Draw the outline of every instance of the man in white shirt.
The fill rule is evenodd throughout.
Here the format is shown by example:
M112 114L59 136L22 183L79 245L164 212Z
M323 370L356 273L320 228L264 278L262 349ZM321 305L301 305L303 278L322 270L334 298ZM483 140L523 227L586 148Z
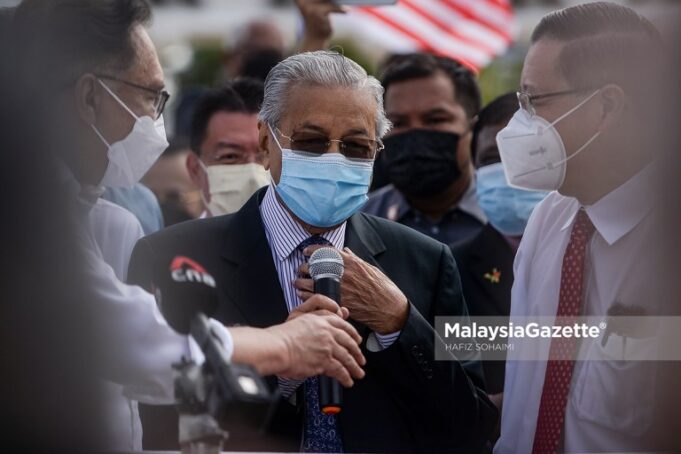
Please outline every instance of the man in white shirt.
M111 266L120 281L125 281L131 254L135 244L144 234L141 224L135 216L124 208L100 197L102 189L93 188L92 193L93 197L98 197L88 214L89 227L101 252L103 260ZM123 451L142 450L142 427L139 415L138 403L126 397L124 387L116 383L104 380L103 391L106 401L107 438L106 443L108 448Z
M69 193L71 214L76 232L82 266L80 271L86 295L96 307L96 338L92 340L103 348L105 355L98 359L102 377L126 387L126 395L137 400L172 403L174 399L172 365L183 357L196 356L189 348L188 338L177 333L168 325L158 310L154 297L139 287L124 284L106 261L87 219L99 196L89 188L102 186L123 187L134 185L168 145L163 125L162 112L169 95L163 89L163 75L156 51L144 27L150 19L150 8L144 0L54 0L49 2L25 1L17 7L13 20L29 42L26 48L41 53L35 56L52 69L45 84L61 87L48 104L58 125L45 133L62 154L56 157L61 164L62 188ZM228 360L252 365L263 374L275 373L294 378L304 378L324 371L348 387L364 375L360 365L365 361L357 344L362 340L354 328L336 314L349 315L328 299L317 295L319 306L330 310L263 330L244 327L227 329L216 321L211 324L214 332L222 341Z
M554 190L533 212L515 259L510 321L529 316L604 316L623 308L644 315L659 315L663 309L661 298L656 298L655 252L650 243L654 238L656 169L653 157L657 137L653 134L651 75L660 70L661 39L653 25L630 9L610 3L595 3L573 7L547 15L535 29L521 76L520 110L496 137L509 184L531 190ZM553 339L538 361L521 360L522 350L508 353L500 437L494 453L612 452L660 450L678 450L667 433L660 434L656 423L654 405L662 391L655 386L660 364L648 361L614 361L610 347L623 344L621 335L612 334L606 342L573 342ZM561 348L572 358L579 356L590 361L546 360Z
M124 282L127 277L128 267L133 248L136 242L145 235L139 220L130 212L124 208L114 203L99 197L89 213L89 224L98 245L106 262L112 267L118 279Z

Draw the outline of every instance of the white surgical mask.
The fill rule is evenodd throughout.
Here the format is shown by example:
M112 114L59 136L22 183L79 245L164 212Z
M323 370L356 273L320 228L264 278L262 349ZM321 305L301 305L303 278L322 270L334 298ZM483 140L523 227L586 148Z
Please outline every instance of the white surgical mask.
M233 213L239 210L257 190L269 184L270 180L270 174L261 164L253 163L233 165L215 165L207 166L199 159L200 165L206 173L209 186L210 202L206 202L202 190L201 194L205 204L212 215L216 216Z
M546 191L556 190L561 187L565 179L566 169L566 162L582 152L600 135L600 131L596 133L571 155L567 156L563 141L555 125L576 111L597 94L597 90L577 105L551 123L537 115L531 116L521 108L514 115L507 126L498 133L496 138L499 151L509 185L516 188L529 190Z
M149 116L139 117L102 81L98 80L108 93L136 120L133 128L126 138L112 144L107 141L93 124L93 129L108 149L107 155L109 161L100 185L110 187L132 187L142 178L168 146L163 117L161 116L155 121Z

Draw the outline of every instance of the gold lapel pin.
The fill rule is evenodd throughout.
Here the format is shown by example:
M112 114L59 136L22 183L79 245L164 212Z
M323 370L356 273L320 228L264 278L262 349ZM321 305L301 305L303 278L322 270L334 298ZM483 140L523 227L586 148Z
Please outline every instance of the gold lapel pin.
M485 273L483 277L491 282L491 283L498 284L500 281L501 272L496 268L493 268L491 272L492 273Z

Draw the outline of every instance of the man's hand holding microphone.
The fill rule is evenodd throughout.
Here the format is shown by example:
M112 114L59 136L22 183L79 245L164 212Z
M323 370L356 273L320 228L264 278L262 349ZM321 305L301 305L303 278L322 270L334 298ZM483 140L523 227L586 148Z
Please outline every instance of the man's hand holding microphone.
M354 383L353 379L362 379L365 373L362 368L366 361L359 347L362 340L356 329L345 320L349 312L327 297L317 294L310 297L306 302L291 313L285 323L262 329L243 327L234 327L229 329L235 344L232 362L251 364L263 375L277 375L288 378L301 379L317 375L326 375L339 381L343 385L350 388Z

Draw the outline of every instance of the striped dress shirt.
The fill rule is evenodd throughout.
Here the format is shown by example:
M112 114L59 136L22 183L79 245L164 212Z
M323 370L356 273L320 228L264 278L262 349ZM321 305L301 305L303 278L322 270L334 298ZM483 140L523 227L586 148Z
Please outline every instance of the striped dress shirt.
M303 302L299 297L293 284L298 275L298 268L307 260L302 251L298 251L298 246L312 235L292 217L276 196L274 186L270 185L260 206L260 211L265 229L266 237L270 247L273 259L289 313ZM319 235L331 243L337 249L341 250L345 243L346 221L336 228ZM375 334L379 349L386 349L399 337L400 331L385 335ZM302 381L288 381L284 383L280 382L284 396L288 397Z

